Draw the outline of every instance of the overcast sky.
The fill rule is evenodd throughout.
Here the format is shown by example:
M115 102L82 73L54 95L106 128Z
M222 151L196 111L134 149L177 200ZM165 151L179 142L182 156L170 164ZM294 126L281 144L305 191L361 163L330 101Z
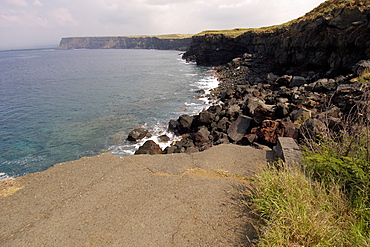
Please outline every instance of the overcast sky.
M159 34L182 33L194 34L204 30L215 29L225 29L258 27L279 24L300 17L325 0L0 0L0 49L27 48L33 48L43 46L58 45L61 37L86 36L149 35Z

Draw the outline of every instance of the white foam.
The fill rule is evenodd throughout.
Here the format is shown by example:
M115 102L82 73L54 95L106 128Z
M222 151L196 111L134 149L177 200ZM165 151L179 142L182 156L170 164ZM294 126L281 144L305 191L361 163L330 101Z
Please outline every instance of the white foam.
M10 178L6 173L0 173L0 180L4 180Z
M156 125L152 126L149 132L152 136L149 138L145 138L138 142L134 143L126 141L120 145L116 145L109 148L110 152L119 156L124 157L129 155L133 155L138 148L143 145L146 141L151 140L158 144L163 151L167 147L169 147L173 142L180 141L182 137L177 136L173 133L167 131L169 119L166 123L162 123L158 121ZM187 114L192 115L196 114L208 108L212 104L216 103L209 100L208 96L214 88L218 87L219 82L213 72L213 70L208 70L210 76L201 79L191 84L194 88L192 91L194 92L200 89L204 90L204 94L193 95L195 102L185 102L184 107ZM171 139L167 142L159 142L158 137L162 135L166 135ZM175 113L179 115L179 116L184 113L184 111L180 111ZM195 76L198 74L187 74L187 76Z
M167 122L166 124L162 123L158 123L152 127L152 128L148 130L151 135L152 136L148 138L144 138L138 142L130 142L126 141L122 144L120 145L116 145L109 148L109 152L110 152L121 157L124 157L129 155L133 155L137 149L141 146L147 141L151 140L158 144L163 151L165 148L170 146L173 142L180 141L181 137L177 136L173 133L167 131ZM158 138L163 135L165 135L169 137L169 141L167 142L159 142Z

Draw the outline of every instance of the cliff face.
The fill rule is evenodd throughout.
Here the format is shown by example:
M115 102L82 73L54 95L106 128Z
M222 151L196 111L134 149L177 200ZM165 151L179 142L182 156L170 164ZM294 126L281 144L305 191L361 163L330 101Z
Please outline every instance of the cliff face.
M362 59L370 59L370 5L369 1L347 1L329 0L321 5L316 9L310 12L305 16L296 20L289 24L267 30L257 30L249 31L235 38L229 37L223 34L208 34L201 36L194 36L189 51L184 54L184 58L191 61L195 61L201 65L219 65L230 61L234 58L241 56L245 53L251 53L270 61L285 66L298 66L309 69L319 69L333 72L343 70L347 71L357 62Z
M167 39L160 38L156 37L130 37L119 36L115 37L82 37L62 38L58 49L147 49L170 50L179 50L184 51L189 49L191 38Z

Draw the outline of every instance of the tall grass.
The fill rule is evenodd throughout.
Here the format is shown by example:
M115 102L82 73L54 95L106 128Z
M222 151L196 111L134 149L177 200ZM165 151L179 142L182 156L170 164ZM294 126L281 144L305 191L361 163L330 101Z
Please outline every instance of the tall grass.
M355 224L355 219L349 206L344 198L339 186L332 186L328 187L324 184L312 181L306 177L304 173L297 169L293 170L286 167L280 170L274 168L265 170L256 177L257 187L253 201L256 208L256 212L261 216L264 221L264 227L261 228L262 233L258 246L365 246L367 240L354 234L352 229Z
M294 169L285 167L278 169L267 169L257 176L257 188L254 198L254 204L257 212L265 222L260 241L260 246L370 246L370 127L370 102L368 93L363 93L361 98L355 97L352 108L343 114L342 121L336 126L331 126L329 116L323 119L327 126L327 131L318 136L306 136L306 142L304 156L302 165Z
M370 118L368 106L370 102L368 94L364 94L362 98L355 103L342 119L341 125L338 131L334 131L328 128L327 133L316 142L306 146L306 150L304 154L304 161L306 170L310 172L312 178L325 184L329 184L334 182L339 185L356 214L358 231L367 236L370 236Z

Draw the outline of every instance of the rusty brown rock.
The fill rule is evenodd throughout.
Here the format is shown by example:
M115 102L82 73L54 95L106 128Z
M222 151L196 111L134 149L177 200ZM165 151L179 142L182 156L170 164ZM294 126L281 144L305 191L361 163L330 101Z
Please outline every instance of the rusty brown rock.
M281 123L277 121L269 120L265 120L257 130L256 133L260 141L267 144L268 145L276 145L277 141L278 141L278 137L283 137L284 135L284 129Z

